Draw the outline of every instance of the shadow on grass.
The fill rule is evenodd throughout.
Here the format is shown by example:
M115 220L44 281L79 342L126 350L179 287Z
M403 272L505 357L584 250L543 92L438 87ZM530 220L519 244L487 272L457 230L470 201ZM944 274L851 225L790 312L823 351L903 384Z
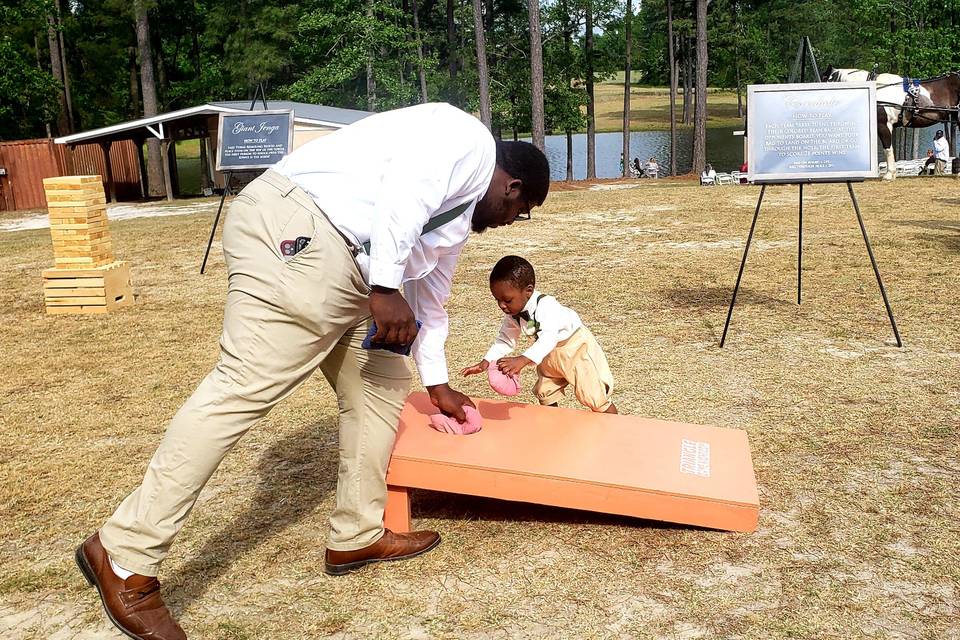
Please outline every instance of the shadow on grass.
M260 458L257 465L258 489L245 511L223 526L207 541L194 558L169 579L170 604L177 614L189 608L193 601L199 599L218 578L228 571L234 562L248 552L265 543L280 532L310 515L327 496L335 491L338 469L338 447L323 447L316 434L332 430L336 434L336 425L321 424L310 425L274 443ZM323 545L326 540L319 540L318 544Z
M679 288L661 290L661 296L673 306L698 310L712 310L722 308L728 308L733 293L734 281L727 287ZM736 307L748 305L781 306L795 306L794 302L789 297L791 291L784 291L783 296L775 298L741 286L737 296Z
M929 230L942 231L951 231L960 232L960 221L931 219L927 220L911 220L889 219L884 222L898 226L915 227ZM954 205L960 205L960 199L939 198L935 198L935 200Z
M914 238L925 243L938 243L943 245L946 250L953 252L960 252L960 221L952 220L927 219L915 220L891 220L885 222L898 226L911 227L936 232L946 232L944 233L918 233ZM954 205L960 205L960 198L933 198L939 202Z
M585 511L575 509L473 496L422 490L411 490L411 509L413 519L424 518L455 521L512 522L549 524L594 525L617 527L702 530L709 531L713 529L689 525L685 525L633 517Z

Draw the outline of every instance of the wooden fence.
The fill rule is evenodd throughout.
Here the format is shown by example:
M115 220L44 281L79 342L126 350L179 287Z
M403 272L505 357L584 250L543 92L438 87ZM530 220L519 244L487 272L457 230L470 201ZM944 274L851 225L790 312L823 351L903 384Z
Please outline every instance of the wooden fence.
M52 139L41 139L0 142L0 210L42 209L46 206L42 182L43 178L68 175L102 175L109 195L109 188L106 184L106 170L102 148L97 144L78 145L71 150L67 145L53 143ZM110 154L110 161L117 200L135 200L141 197L140 168L136 145L130 139L112 143Z

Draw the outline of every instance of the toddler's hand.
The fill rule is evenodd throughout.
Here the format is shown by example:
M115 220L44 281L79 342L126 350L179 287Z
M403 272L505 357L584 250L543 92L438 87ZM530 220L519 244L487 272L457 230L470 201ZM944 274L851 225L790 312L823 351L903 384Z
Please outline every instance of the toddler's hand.
M500 371L507 375L519 375L523 368L534 363L528 357L522 356L508 357L502 358L497 361L497 366Z
M461 375L466 376L478 374L486 372L489 366L488 360L481 360L479 363L469 366L461 370Z

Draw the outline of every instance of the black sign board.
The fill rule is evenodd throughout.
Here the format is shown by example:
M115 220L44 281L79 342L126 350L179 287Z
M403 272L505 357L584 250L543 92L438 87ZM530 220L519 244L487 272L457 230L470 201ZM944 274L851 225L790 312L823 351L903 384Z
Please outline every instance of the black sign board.
M294 119L293 112L288 110L264 110L247 112L236 114L220 114L216 170L223 171L263 168L271 166L288 154L292 148L294 128Z

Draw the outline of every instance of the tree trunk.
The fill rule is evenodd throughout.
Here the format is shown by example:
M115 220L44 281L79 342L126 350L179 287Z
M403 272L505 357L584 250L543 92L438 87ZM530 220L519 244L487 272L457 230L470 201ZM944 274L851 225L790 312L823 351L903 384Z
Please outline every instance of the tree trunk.
M39 37L35 31L34 36L35 57L38 71L44 74L45 70L41 62L40 53ZM45 132L47 138L53 137L50 121L45 121Z
M585 61L586 89L588 97L587 108L587 166L586 179L596 179L595 146L595 114L593 64L593 0L587 0L586 5L585 46Z
M58 95L59 107L57 118L57 133L62 136L71 133L69 123L61 52L59 42L58 32L60 24L59 13L59 5L47 17L48 28L47 32L52 76L60 83Z
M684 43L684 69L683 78L684 82L683 103L683 124L688 125L692 123L693 89L693 56L691 51L689 35L683 37Z
M544 96L544 78L540 24L540 11L539 0L528 0L528 14L530 34L531 84L531 112L532 118L531 129L532 141L535 146L542 151L545 147Z
M570 15L567 4L567 0L561 0L561 5L563 24L564 54L564 59L568 61L571 59L572 47L572 27ZM566 144L566 180L571 182L574 178L573 147L572 137L573 133L568 126L565 130ZM572 76L569 64L565 66L564 80L568 89L572 86Z
M411 10L413 18L414 33L416 38L418 61L418 74L421 96L421 102L426 104L429 100L428 97L426 80L423 59L423 48L420 35L418 11L418 5L416 0L411 0Z
M696 70L696 98L693 149L693 171L698 174L703 171L706 161L706 151L705 138L706 134L707 78L708 61L707 30L707 0L697 0L696 31L697 29L696 48L697 63Z
M145 117L155 116L158 112L158 104L150 35L150 30L147 10L143 0L135 0L134 5L137 38L140 61L142 95L143 99L143 112ZM148 153L147 163L148 167L148 193L152 196L163 195L165 182L163 164L164 159L161 154L160 141L152 135L147 139Z
M473 0L474 25L475 31L478 76L481 120L486 127L492 130L492 116L489 89L489 74L487 64L484 25L483 21L482 0Z
M672 0L667 0L668 20L667 24L668 34L668 56L670 72L670 176L677 176L676 161L676 98L678 79L678 69L675 54L673 27Z
M72 95L67 52L62 27L58 32L59 45L63 75L64 89L65 94L68 123L69 132L74 132L75 122L76 122L72 102ZM57 5L58 17L60 14L60 6L58 0Z
M367 52L366 69L366 77L367 111L376 111L376 83L373 66L373 61L374 53L372 48ZM368 22L372 22L374 16L373 11L373 0L367 0L366 5L366 15Z
M454 0L447 0L446 6L448 69L451 86L450 94L451 102L455 104L459 105L459 98L454 96L457 92L456 82L458 62L456 53L458 50L457 44L455 16L455 4Z
M136 47L128 47L129 69L129 84L132 114L133 119L138 119L141 113L140 106L141 99L137 66L137 51Z
M622 176L627 177L631 175L630 131L631 52L632 42L632 33L631 29L632 17L632 0L626 0L625 31L625 64L623 126L623 138L622 145L623 167Z

